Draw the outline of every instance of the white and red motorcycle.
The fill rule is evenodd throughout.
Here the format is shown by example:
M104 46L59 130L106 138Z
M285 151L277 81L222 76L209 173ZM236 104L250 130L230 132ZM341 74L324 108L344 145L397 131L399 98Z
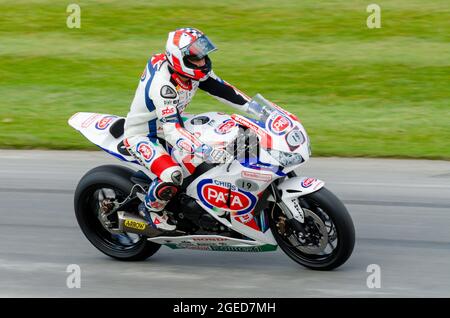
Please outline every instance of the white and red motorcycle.
M119 260L143 260L154 254L163 244L175 249L184 248L200 250L258 252L276 250L278 245L291 259L302 265L315 270L330 270L343 264L350 256L354 248L355 234L352 219L339 199L324 187L324 182L315 178L297 176L294 171L310 158L310 142L305 130L297 117L265 99L260 95L256 95L250 104L258 106L247 116L210 112L194 115L181 115L185 128L207 144L225 149L230 153L229 161L223 164L203 163L191 174L185 164L174 155L179 147L188 152L190 148L181 140L175 145L165 145L169 153L178 160L183 169L184 181L181 189L166 207L167 212L177 229L167 233L151 227L138 213L136 208L142 202L151 180L145 169L138 164L123 145L124 118L112 115L80 112L70 117L69 124L102 149L139 170L131 169L123 165L105 165L94 168L84 175L77 186L74 200L76 216L80 227L90 242L103 253Z

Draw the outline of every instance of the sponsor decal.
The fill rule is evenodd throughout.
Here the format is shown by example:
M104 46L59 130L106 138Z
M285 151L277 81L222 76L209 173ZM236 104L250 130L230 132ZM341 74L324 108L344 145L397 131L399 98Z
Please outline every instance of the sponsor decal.
M136 147L136 151L143 157L146 162L150 162L153 158L155 156L155 152L151 146L146 142L139 142Z
M247 247L229 246L211 246L211 250L216 251L240 252L258 252L273 251L277 249L277 245L271 245L267 244L267 245Z
M289 147L290 150L292 151L299 147L299 146L305 142L305 139L301 131L295 128L286 134L286 142Z
M255 180L268 182L272 180L272 175L270 174L261 173L249 171L242 171L241 174L242 177Z
M194 236L193 241L210 242L218 242L229 241L225 238L215 237L195 237Z
M216 133L221 134L226 134L230 132L236 125L235 121L231 119L227 119L218 126L215 130Z
M271 136L266 133L266 131L254 123L250 121L246 118L239 115L234 114L230 117L237 123L252 130L258 135L262 138L260 142L261 146L266 148L270 148L272 147L272 143Z
M207 123L210 122L210 118L206 116L199 116L191 119L190 123L193 125L202 125Z
M174 114L176 112L176 108L168 106L166 108L162 110L162 116L166 116Z
M167 85L165 85L161 87L160 94L163 98L175 99L177 96L177 94L175 90L171 87Z
M256 205L257 199L253 194L239 189L234 185L229 182L225 182L211 179L206 179L199 182L197 189L200 200L209 208L213 208L214 207L227 210L235 211L239 214L244 214L250 212L254 207Z
M146 227L146 223L142 222L135 221L135 220L134 220L129 219L125 220L124 224L126 227L135 229L140 230L144 230Z
M112 122L116 117L117 116L105 116L96 122L95 128L99 130L103 130L107 129Z
M240 222L244 224L246 224L252 221L254 217L252 213L250 212L242 215L235 216L235 220L236 219Z
M93 114L84 121L82 122L81 126L82 128L86 128L88 127L102 115L99 114Z
M318 179L312 178L307 178L303 180L302 179L301 186L304 188L308 188Z
M176 141L176 146L180 149L186 152L190 153L194 153L194 149L195 151L193 144L187 140L183 138L181 138Z
M240 252L259 252L274 251L277 249L277 245L271 245L269 244L257 246L241 246L219 245L199 245L188 242L183 242L181 243L165 243L165 245L173 249L185 249L204 250L217 251Z
M147 75L147 68L146 66L141 76L140 80L143 81L144 81Z
M279 113L276 113L268 118L268 126L270 131L278 135L282 135L285 134L288 129L288 128L292 127L292 123L290 119Z

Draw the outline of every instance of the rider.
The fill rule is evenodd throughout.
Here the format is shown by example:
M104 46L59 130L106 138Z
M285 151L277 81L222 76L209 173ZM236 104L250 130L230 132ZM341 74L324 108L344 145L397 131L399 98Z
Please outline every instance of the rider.
M142 75L129 112L126 119L124 144L133 156L155 176L143 203L139 209L154 227L164 230L174 230L175 226L169 223L164 209L169 200L176 194L183 180L182 168L169 154L157 138L160 138L175 148L183 140L183 145L189 144L194 150L194 155L187 153L187 158L198 158L189 162L183 161L184 166L192 174L196 166L203 161L225 162L229 154L221 149L215 149L203 143L193 134L183 128L183 122L180 116L199 88L221 101L242 111L247 111L249 98L232 86L215 75L211 69L211 63L208 54L216 49L206 35L197 29L191 28L181 28L169 33L165 53L153 55L146 66ZM186 146L178 151L186 151Z

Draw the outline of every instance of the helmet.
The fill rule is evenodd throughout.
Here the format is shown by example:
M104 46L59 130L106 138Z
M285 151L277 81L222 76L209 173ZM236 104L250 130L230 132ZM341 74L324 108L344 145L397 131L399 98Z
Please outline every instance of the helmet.
M171 67L176 73L194 80L200 80L207 76L211 70L211 62L208 56L209 53L217 49L202 31L192 28L181 28L169 33L168 39L166 45L166 50L165 55ZM188 60L199 60L205 57L205 65L200 67L197 66Z

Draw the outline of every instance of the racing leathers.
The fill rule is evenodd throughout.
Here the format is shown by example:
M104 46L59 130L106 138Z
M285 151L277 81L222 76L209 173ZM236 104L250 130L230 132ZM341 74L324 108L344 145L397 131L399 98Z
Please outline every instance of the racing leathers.
M138 161L141 165L145 166L154 178L145 197L145 205L149 211L162 211L168 202L176 193L183 180L183 171L192 174L197 166L204 160L210 159L220 161L224 152L204 144L193 134L184 129L181 115L199 88L223 102L240 110L245 111L249 101L248 97L218 77L211 70L210 75L198 82L189 78L188 82L182 81L177 74L170 67L164 54L157 54L152 57L146 65L125 123L125 138L124 143L128 150ZM169 147L182 154L174 159L168 152ZM180 164L184 165L184 169L181 168ZM186 149L194 149L193 152ZM190 146L186 148L186 143Z

